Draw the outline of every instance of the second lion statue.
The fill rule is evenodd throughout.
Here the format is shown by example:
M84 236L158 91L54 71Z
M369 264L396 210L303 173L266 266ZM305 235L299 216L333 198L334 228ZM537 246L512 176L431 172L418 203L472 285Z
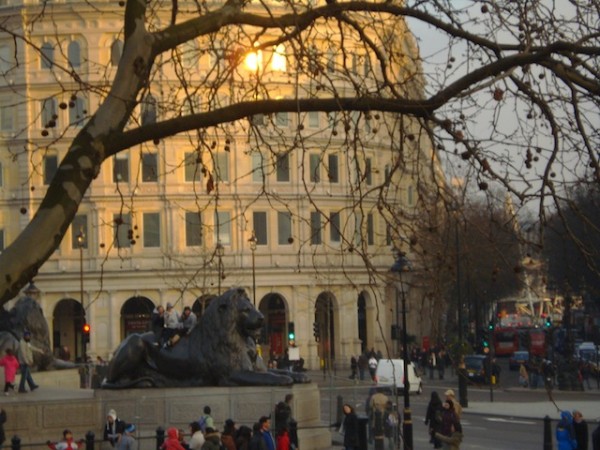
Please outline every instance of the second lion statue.
M264 317L252 304L243 289L235 288L226 292L212 301L194 328L172 348L164 349L157 343L154 333L133 334L127 337L119 346L109 364L107 376L103 383L102 388L159 387L206 386L242 386L259 385L282 386L309 380L285 374L268 371L258 356L255 339L264 322Z

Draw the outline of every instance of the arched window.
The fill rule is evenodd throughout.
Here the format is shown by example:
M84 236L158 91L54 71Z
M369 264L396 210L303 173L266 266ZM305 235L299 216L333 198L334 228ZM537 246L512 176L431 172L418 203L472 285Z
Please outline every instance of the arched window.
M54 48L52 44L46 41L41 48L41 69L52 69L54 62Z
M79 68L81 65L81 51L80 44L76 41L70 41L68 48L68 60L71 67L75 68Z
M111 57L110 62L111 66L115 67L118 66L122 54L123 48L123 43L122 41L117 39L112 43L111 48Z

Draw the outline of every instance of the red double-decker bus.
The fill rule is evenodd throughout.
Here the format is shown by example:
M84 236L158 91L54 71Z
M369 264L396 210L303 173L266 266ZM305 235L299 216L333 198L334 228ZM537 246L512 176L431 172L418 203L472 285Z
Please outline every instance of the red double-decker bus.
M495 355L502 356L509 356L519 349L519 331L517 328L507 327L499 327L494 329L493 334L493 342Z

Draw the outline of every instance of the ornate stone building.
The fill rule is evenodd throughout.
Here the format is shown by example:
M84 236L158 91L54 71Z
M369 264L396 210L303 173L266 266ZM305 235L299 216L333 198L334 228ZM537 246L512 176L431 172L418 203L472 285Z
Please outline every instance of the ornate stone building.
M231 286L243 286L267 319L262 339L264 352L282 355L288 347L288 332L293 323L295 343L310 369L336 360L345 366L352 355L369 348L397 351L391 341L391 325L400 323L395 281L390 273L395 248L409 249L410 231L443 180L436 180L438 164L426 134L407 118L390 114L328 113L314 112L251 116L249 120L190 133L124 150L107 163L88 191L68 234L35 279L55 347L69 346L73 359L82 356L82 325L92 326L87 355L107 358L126 334L147 330L152 309L159 304L173 303L178 310L189 304L199 315L212 297ZM123 10L113 2L5 2L0 7L3 29L27 38L30 45L4 31L0 36L0 233L2 247L8 246L33 215L67 147L106 94L122 54ZM220 43L192 40L170 59L161 59L139 109L137 120L144 124L258 98L293 98L297 95L336 91L351 93L357 82L374 89L381 70L364 48L327 40L322 34L308 49L282 45L239 56L231 49L239 34ZM388 52L398 47L408 56L418 52L403 23L396 23L392 31L378 35ZM406 56L406 66L389 69L401 89L418 96L421 88L414 80L415 67ZM417 309L409 309L409 333L427 335L427 321ZM404 283L410 303L421 296ZM157 22L167 19L155 11Z

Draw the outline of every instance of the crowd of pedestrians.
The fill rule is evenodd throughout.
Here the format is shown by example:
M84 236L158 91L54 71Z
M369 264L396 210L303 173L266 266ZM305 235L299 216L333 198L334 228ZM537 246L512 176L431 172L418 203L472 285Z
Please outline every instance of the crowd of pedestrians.
M289 394L273 408L275 426L272 430L272 423L271 414L262 416L254 423L252 428L246 425L238 426L234 420L229 418L223 422L223 426L220 429L213 418L210 406L204 406L201 416L190 422L188 433L176 427L167 427L163 443L160 446L160 450L294 450L298 448L298 440L296 423L292 416L292 407L293 395ZM116 450L133 450L137 449L135 437L136 426L119 418L115 410L109 409L104 425L103 440ZM80 443L74 441L72 435L69 430L65 430L65 435L63 440L56 443L47 442L52 450L81 450Z

